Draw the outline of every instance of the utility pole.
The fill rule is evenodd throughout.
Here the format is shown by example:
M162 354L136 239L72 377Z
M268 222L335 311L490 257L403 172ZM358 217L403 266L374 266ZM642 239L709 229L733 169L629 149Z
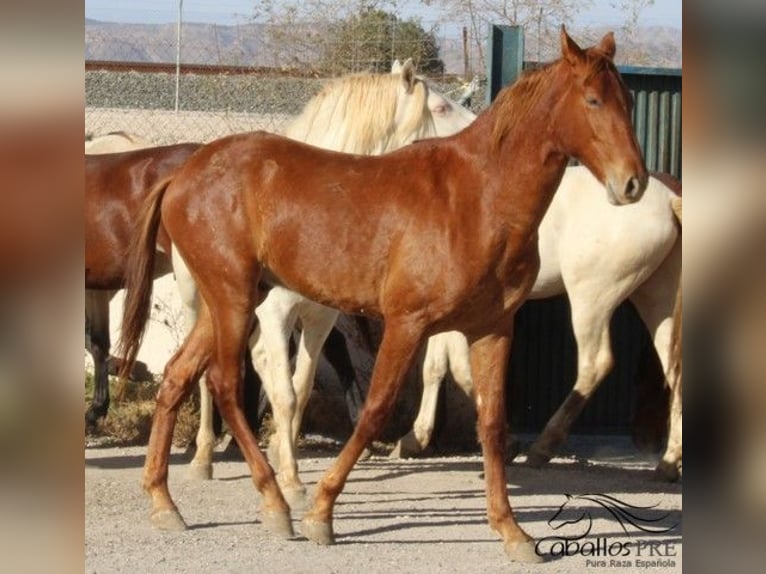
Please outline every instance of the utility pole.
M183 0L179 0L178 6L177 29L177 38L176 61L176 72L175 95L175 112L179 112L179 99L180 77L180 67L181 45L182 14Z

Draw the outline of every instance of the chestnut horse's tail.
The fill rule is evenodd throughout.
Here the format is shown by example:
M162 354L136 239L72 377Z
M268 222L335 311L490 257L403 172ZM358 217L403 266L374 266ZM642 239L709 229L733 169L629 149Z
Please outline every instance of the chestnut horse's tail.
M160 209L165 192L173 177L167 177L158 183L147 196L138 219L136 231L131 240L127 255L125 284L126 296L121 327L120 354L124 358L119 374L119 378L126 378L131 371L140 347L146 324L149 319L157 244L158 233L161 217Z

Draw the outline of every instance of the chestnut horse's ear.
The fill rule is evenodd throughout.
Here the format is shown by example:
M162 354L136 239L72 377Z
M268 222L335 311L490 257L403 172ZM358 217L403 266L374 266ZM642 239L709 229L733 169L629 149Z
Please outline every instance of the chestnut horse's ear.
M412 92L416 79L415 68L414 64L411 58L408 58L401 67L401 71L400 71L405 90L408 94Z
M609 58L613 60L616 52L616 46L613 32L609 32L603 37L598 46L598 49L606 54Z
M561 41L562 57L567 60L570 64L574 65L585 60L585 56L584 51L571 39L567 33L564 25L562 24L560 33Z
M401 73L402 67L402 66L401 62L397 59L395 59L392 64L391 71L392 74L397 74Z

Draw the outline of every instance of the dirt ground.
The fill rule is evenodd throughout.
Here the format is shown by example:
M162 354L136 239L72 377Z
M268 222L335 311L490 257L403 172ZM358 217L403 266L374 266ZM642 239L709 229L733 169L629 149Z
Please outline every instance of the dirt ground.
M520 525L538 540L546 561L538 566L508 562L500 541L487 525L481 458L477 455L397 460L378 455L357 464L335 508L336 545L323 548L300 536L300 512L292 512L297 536L288 541L272 537L258 522L258 498L244 461L226 460L219 451L212 482L195 482L184 479L187 454L175 448L170 470L170 489L190 529L171 533L154 530L148 522L149 501L139 486L146 447L90 448L85 449L85 572L260 572L409 573L579 572L584 568L601 572L653 571L682 572L681 485L661 483L652 477L653 460L637 456L624 441L572 438L568 455L557 458L545 469L534 469L523 464L523 458L507 467L511 502ZM554 531L554 514L567 501L566 494L607 494L635 506L654 508L632 512L652 516L661 533L648 533L618 521L603 508L582 500L572 516L591 516L593 529L564 555L562 537L581 537L584 521ZM301 475L311 489L337 454L336 445L310 445L300 452Z

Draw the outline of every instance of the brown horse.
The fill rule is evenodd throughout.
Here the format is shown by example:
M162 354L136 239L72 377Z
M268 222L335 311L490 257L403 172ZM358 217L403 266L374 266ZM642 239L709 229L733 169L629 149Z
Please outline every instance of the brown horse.
M625 205L641 198L648 177L630 121L631 98L612 61L616 46L610 33L597 46L581 50L562 29L562 59L528 74L502 93L473 124L453 137L422 141L378 157L339 154L262 132L229 136L206 145L150 196L131 258L123 336L125 356L132 357L140 336L142 304L150 288L156 230L161 221L194 276L203 300L195 327L166 367L158 397L144 472L144 487L152 497L152 522L166 529L186 527L167 488L168 458L177 409L203 371L217 403L251 469L255 485L263 495L261 518L269 530L292 536L289 508L243 415L240 400L242 360L259 296L257 282L264 273L311 299L350 312L383 318L385 330L365 403L354 432L317 488L314 504L303 519L303 533L316 543L333 543L332 519L334 503L359 455L382 428L420 343L433 333L460 329L469 340L486 480L489 524L502 536L507 554L514 560L539 561L533 541L517 524L508 501L504 461L506 425L504 387L514 316L532 286L539 266L536 231L571 156L581 160L605 186L611 202Z
M190 143L114 153L85 155L85 266L86 312L88 347L94 361L94 396L86 415L86 425L92 429L99 419L107 414L109 404L108 367L110 345L109 318L109 302L114 290L124 287L126 257L131 235L134 230L136 214L140 212L142 203L153 187L185 161L201 144ZM160 253L156 261L155 277L170 272L170 244L164 232L159 237L165 253Z

